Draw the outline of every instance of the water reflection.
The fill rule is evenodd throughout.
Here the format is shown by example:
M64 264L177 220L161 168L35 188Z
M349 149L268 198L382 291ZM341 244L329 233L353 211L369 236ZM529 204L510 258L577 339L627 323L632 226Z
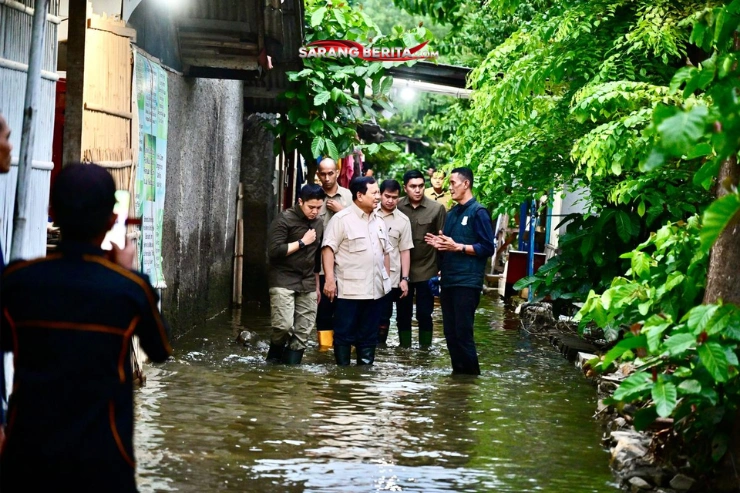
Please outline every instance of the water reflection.
M300 367L266 365L263 360L268 346L269 324L267 317L240 318L239 312L214 320L206 329L177 342L177 359L157 369L149 368L147 387L137 394L137 447L140 491L251 491L310 492L398 491L553 492L617 491L607 467L608 456L598 447L600 428L591 419L596 399L594 390L553 349L514 330L501 305L485 299L479 310L476 332L483 374L480 378L451 375L440 327L435 327L435 347L429 351L397 349L397 336L391 335L388 348L379 349L375 367L336 368L332 352L322 353L310 346ZM232 342L237 332L245 327L257 333L257 338L247 348Z

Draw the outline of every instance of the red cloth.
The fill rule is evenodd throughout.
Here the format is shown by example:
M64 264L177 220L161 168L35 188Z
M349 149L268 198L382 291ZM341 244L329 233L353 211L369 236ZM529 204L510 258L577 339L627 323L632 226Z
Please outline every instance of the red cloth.
M345 188L349 188L349 184L352 179L354 175L354 163L353 154L344 158L340 159L340 168L338 180L339 185Z

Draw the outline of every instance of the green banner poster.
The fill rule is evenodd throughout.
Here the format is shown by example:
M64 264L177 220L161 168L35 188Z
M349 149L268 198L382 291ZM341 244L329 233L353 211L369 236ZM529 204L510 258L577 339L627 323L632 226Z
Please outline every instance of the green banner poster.
M168 127L168 95L167 74L161 66L136 52L135 59L135 97L138 120L138 163L135 180L135 201L136 213L142 218L141 235L139 246L139 258L141 271L149 276L154 287L160 289L166 288L162 265L162 236L165 195Z

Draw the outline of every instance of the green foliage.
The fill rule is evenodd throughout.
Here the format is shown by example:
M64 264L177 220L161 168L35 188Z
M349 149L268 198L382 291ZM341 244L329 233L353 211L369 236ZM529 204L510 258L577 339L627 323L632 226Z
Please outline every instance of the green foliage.
M615 278L610 288L600 295L592 292L579 315L582 323L593 322L601 326L633 324L623 341L638 341L637 372L622 383L613 396L613 403L639 401L649 403L638 424L646 427L658 416L674 418L676 428L692 443L694 458L707 463L719 461L727 450L728 438L723 431L734 418L740 399L738 376L738 353L740 341L740 307L725 303L701 304L710 249L722 232L740 219L740 196L734 183L716 181L717 173L725 160L736 166L740 140L737 96L740 86L737 62L740 49L737 34L740 23L740 1L736 0L723 6L708 5L692 18L691 40L710 55L702 63L679 69L669 84L669 96L654 107L650 126L642 133L652 145L641 160L640 169L649 173L659 170L685 170L693 174L693 183L707 189L714 187L719 191L719 198L707 206L700 218L666 226L637 248L622 256L631 260L630 278ZM600 364L604 368L626 354L614 349Z
M402 178L404 173L411 169L416 169L420 170L424 169L425 163L419 157L412 153L400 152L382 152L377 154L374 163L381 163L374 165L375 174L377 179L381 181L387 179L392 179L397 181L401 184L403 183ZM385 161L381 160L385 157Z
M436 50L436 40L441 40L449 33L449 27L434 23L431 17L420 15L413 15L394 5L393 0L361 0L352 3L361 8L373 21L378 27L381 32L386 33L392 32L395 26L401 26L404 31L409 30L421 25L427 29L433 34L435 41L435 52Z
M601 293L610 287L614 278L625 272L631 265L630 256L622 254L636 248L650 236L650 232L663 223L689 219L700 211L700 205L707 202L708 196L703 191L686 186L690 181L689 175L680 180L674 174L657 172L636 175L632 178L621 181L615 186L608 187L607 205L598 210L598 214L574 214L566 217L557 227L567 223L567 232L559 238L560 253L549 260L533 277L520 281L515 289L531 286L538 301L546 297L554 302L557 313L567 313L573 301L585 301L590 292ZM640 271L644 270L643 264L638 264ZM638 256L644 263L646 258ZM594 188L594 196L599 197Z
M478 173L489 178L481 192L483 198L502 210L515 208L527 195L540 194L566 183L581 172L591 184L612 176L624 176L639 169L638 165L646 156L650 135L645 133L654 108L659 104L674 101L669 94L671 66L685 53L689 34L678 26L695 8L696 2L626 2L601 0L593 2L556 2L523 25L492 52L472 74L471 83L476 90L471 108L458 133L457 154L467 153L477 163ZM511 190L511 182L526 183L530 191Z
M670 417L692 446L693 459L720 460L729 441L718 429L733 417L738 404L738 345L740 341L740 308L727 304L702 305L710 249L722 232L740 222L740 196L736 184L716 179L723 162L737 165L740 137L740 0L699 2L691 0L618 0L466 3L443 0L393 0L410 11L453 22L449 38L480 40L473 48L450 52L476 66L468 82L475 91L469 104L456 106L454 118L429 121L440 128L456 129L451 160L474 166L478 200L498 211L515 211L524 200L575 184L589 189L591 214L573 218L559 244L561 252L531 277L520 281L516 287L530 286L539 298L547 296L557 301L586 298L578 316L583 324L621 330L621 339L599 364L603 370L622 360L634 360L637 370L622 383L610 402L640 402L645 405L633 418L637 428L646 427L658 417ZM721 197L711 202L710 189ZM493 50L484 40L493 39Z
M534 276L521 280L513 287L518 290L529 286L535 294L534 301L539 301L546 297L557 303L558 312L565 312L571 301L584 300L592 289L601 290L606 288L614 277L624 271L627 262L620 259L620 254L638 244L642 226L639 216L625 207L604 209L600 215L591 215L573 214L565 218L560 225L568 224L567 233L560 237L559 246L562 252L542 266Z
M583 326L590 321L602 327L631 326L624 338L608 352L595 368L604 370L617 360L634 359L637 370L622 383L608 402L651 402L648 413L643 413L636 426L646 427L657 417L674 417L678 428L690 439L716 435L719 423L738 398L737 388L726 384L737 377L737 352L740 341L740 310L730 305L701 305L709 253L700 248L699 217L695 216L687 222L668 224L632 251L621 256L631 262L624 277L616 277L609 288L599 295L592 291L577 317ZM706 455L712 449L707 444Z
M670 223L661 228L633 250L619 257L630 262L624 277L614 277L609 288L599 294L592 290L577 317L583 326L592 321L601 327L629 326L638 321L644 322L642 333L648 337L649 349L656 348L659 339L673 321L679 320L692 307L701 302L705 282L708 257L707 253L699 249L699 221L696 215L686 222Z
M468 80L475 93L469 103L453 105L454 116L429 117L429 128L457 132L446 152L450 162L471 164L476 174L476 196L497 212L514 211L524 201L578 183L590 192L589 214L569 218L567 233L560 238L560 252L534 275L519 282L516 287L530 286L538 299L547 296L556 303L586 300L579 316L583 326L594 324L611 331L622 327L622 338L600 364L605 368L620 360L634 359L638 370L619 387L612 401L648 403L635 417L636 426L648 426L656 417L673 417L678 428L693 437L710 436L714 446L701 450L717 460L727 442L715 430L737 399L737 348L740 325L737 309L730 305L701 306L706 277L709 248L723 231L740 220L740 199L737 190L715 180L722 162L736 155L740 144L740 72L734 40L740 20L740 0L728 4L682 0L619 0L471 3L421 0L394 0L408 10L451 22L450 39L478 40L471 49L441 51L477 66ZM709 206L711 187L725 187L724 197ZM706 55L688 45L697 44Z
M351 58L306 58L303 70L289 73L289 80L293 82L292 87L280 96L288 101L290 109L271 130L282 139L275 146L284 146L287 151L298 150L308 162L313 162L317 156L325 155L337 159L350 153L359 143L356 131L357 124L376 118L380 108L392 111L393 107L389 97L392 80L390 76L385 75L385 68L399 63L380 63ZM432 38L431 33L421 26L409 32L397 27L389 36L384 36L376 25L366 13L340 0L306 0L307 30L306 41L346 39L358 42L368 47L409 47ZM378 148L367 146L363 149L366 154L371 154Z
M411 150L413 157L400 155L402 151L372 156L369 160L376 172L385 175L389 173L393 175L390 168L399 166L403 163L420 170L430 167L439 168L448 164L450 160L448 152L452 149L446 141L454 131L449 128L435 127L434 122L448 122L446 118L451 108L457 107L457 100L450 96L434 94L421 93L415 101L399 103L394 114L386 118L379 118L378 123L387 133L390 139L400 136L416 139L423 143L414 143Z

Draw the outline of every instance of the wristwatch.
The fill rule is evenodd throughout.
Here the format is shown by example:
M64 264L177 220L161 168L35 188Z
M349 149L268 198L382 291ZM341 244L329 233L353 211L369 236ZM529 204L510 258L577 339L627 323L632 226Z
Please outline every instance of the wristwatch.
M306 247L305 243L301 240L303 239L298 239L299 249L302 249Z
M410 282L410 277L406 276L405 276L400 279L407 282Z

